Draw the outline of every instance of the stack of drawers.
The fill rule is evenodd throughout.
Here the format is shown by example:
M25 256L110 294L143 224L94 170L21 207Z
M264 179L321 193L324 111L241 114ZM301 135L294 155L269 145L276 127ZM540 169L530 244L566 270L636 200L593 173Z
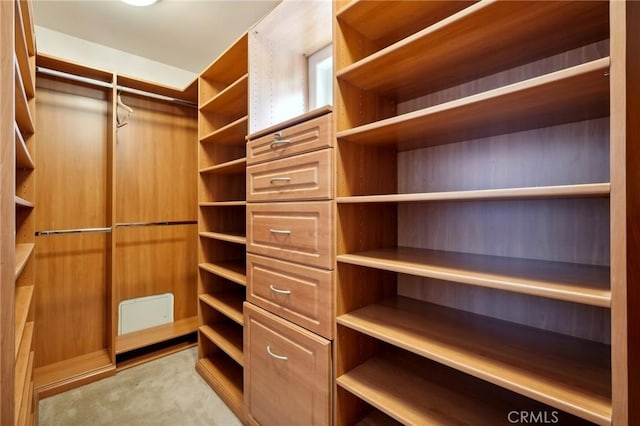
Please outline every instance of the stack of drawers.
M245 419L252 424L271 425L323 425L331 423L331 341L333 337L335 238L333 218L334 203L332 116L329 109L322 109L251 136L247 146L247 301L244 306L245 346Z

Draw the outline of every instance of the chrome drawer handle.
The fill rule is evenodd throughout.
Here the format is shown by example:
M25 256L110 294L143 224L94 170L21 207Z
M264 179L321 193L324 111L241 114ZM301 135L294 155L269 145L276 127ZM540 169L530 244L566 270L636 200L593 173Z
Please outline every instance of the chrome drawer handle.
M270 181L272 184L276 182L282 181L284 182L288 182L292 179L289 177L275 177L277 178L272 178Z
M279 146L282 145L290 144L292 142L288 139L282 139L282 133L278 132L274 134L274 139L270 146L271 149L274 149Z
M288 230L270 229L270 233L277 234L282 234L289 235L293 232L289 230Z
M289 290L283 290L275 288L273 285L270 285L271 292L272 291L276 293L284 294L288 294L287 295L291 294L291 291Z
M289 357L285 356L279 355L273 353L269 345L267 345L267 350L268 354L272 357L280 360L287 361Z

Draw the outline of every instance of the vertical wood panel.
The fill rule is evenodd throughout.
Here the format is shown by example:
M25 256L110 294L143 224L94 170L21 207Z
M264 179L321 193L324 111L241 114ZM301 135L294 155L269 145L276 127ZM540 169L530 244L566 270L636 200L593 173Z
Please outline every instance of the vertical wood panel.
M197 160L196 142L197 138L196 109L123 94L122 101L135 110L128 118L129 124L117 130L117 155L116 222L132 222L186 220L196 220L197 216L196 180Z

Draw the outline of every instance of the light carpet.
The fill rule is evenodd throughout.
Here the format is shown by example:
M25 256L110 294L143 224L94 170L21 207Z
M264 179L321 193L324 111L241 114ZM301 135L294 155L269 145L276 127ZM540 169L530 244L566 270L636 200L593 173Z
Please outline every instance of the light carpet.
M193 348L121 372L112 377L98 381L40 401L39 412L39 426L72 426L117 425L190 426L207 425L235 426L242 424L199 375L195 370L197 349Z

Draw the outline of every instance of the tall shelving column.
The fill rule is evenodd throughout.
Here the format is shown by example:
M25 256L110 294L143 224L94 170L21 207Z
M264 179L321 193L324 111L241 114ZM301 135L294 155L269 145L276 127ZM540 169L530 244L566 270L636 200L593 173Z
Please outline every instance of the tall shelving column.
M626 165L609 161L621 140L610 140L610 64L620 59L610 47L610 29L626 26L610 17L608 2L385 2L345 1L335 3L335 32L338 210L336 381L336 425L354 424L364 419L415 424L446 423L485 424L507 423L512 410L557 417L559 422L611 424L619 413L613 411L618 390L611 387L611 376L624 376L626 367L611 357L612 345L620 344L611 328L612 317L624 316L626 307L612 305L614 271L610 251L612 225L611 176Z
M15 272L15 357L14 385L15 423L19 425L32 424L34 420L34 391L33 376L34 354L33 336L34 326L34 305L33 301L35 280L34 254L35 242L35 216L34 211L35 189L35 46L31 2L27 1L15 1L15 54L14 58L15 70L15 145L16 152L15 191L15 242L16 265Z
M199 114L198 121L199 137L198 158L199 170L198 193L199 212L198 216L199 234L198 310L200 319L199 334L199 353L196 369L209 384L222 398L238 417L242 417L243 395L243 318L242 304L246 296L246 234L245 229L246 197L245 193L246 147L245 139L248 131L248 35L244 34L209 66L199 77Z

